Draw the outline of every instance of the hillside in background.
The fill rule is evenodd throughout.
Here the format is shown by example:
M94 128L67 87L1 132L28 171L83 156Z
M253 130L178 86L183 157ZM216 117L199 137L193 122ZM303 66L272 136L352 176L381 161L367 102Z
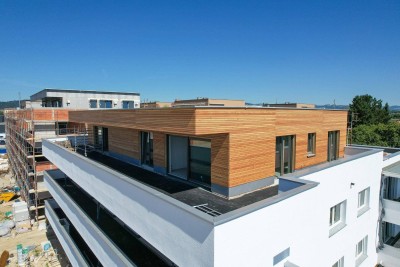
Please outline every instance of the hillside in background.
M15 108L19 106L19 102L18 100L15 100L11 101L0 101L0 109L11 108Z

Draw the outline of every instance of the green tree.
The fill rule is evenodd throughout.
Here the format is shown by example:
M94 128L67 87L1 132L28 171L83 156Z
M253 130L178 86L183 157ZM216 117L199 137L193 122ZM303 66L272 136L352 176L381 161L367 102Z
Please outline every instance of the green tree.
M391 147L400 147L400 124L395 122L385 124L367 125L360 125L354 128L352 134L353 143L358 144L378 146Z
M389 108L388 102L383 107L382 100L378 100L370 95L366 94L367 95L358 95L354 97L352 102L349 106L350 115L355 114L355 117L356 121L353 121L353 127L359 125L370 125L382 123L384 124L388 123L390 119Z

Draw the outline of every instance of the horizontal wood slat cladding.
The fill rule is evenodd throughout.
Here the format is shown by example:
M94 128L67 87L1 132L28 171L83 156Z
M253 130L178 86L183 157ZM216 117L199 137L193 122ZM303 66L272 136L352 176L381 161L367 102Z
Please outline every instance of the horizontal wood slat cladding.
M131 129L111 127L108 127L108 133L109 151L110 151L134 158L140 160L140 153L139 138L138 131Z
M157 166L166 168L167 166L167 161L166 140L166 134L157 132L153 132L153 157L154 165Z
M174 134L189 136L197 136L211 139L212 160L211 175L212 183L229 187L236 186L275 175L275 144L277 136L295 135L295 150L295 170L327 161L328 131L340 131L340 145L339 156L343 158L346 143L347 111L337 110L288 109L280 108L164 108L166 109L81 111L70 112L70 120L74 121L129 128L140 130L157 132L161 134ZM166 163L165 135L163 140L156 137L154 141L155 159L159 163ZM307 158L307 145L308 133L316 133L316 156Z

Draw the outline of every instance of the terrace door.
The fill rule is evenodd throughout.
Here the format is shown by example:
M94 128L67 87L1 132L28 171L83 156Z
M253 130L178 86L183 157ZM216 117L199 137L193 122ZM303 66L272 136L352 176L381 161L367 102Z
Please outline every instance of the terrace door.
M153 157L153 133L151 132L141 132L141 136L142 150L141 160L142 164L148 166L148 167L152 167L154 166Z
M186 180L188 179L188 167L189 169L188 155L189 149L188 145L189 141L187 137L176 136L170 135L168 138L168 173L176 177Z
M338 159L339 153L339 131L329 131L328 134L328 149L327 154L328 152L327 159L329 161L330 161Z
M275 173L276 175L280 175L293 172L294 168L294 144L295 136L293 135L289 135L291 136L284 136L276 137L276 154L275 156L276 160L275 169Z

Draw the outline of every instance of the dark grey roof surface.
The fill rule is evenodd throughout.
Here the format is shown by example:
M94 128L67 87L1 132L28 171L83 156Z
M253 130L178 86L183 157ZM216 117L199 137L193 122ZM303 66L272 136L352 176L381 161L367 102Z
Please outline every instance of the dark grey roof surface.
M278 186L273 186L247 194L237 198L229 200L223 197L216 195L209 191L200 187L169 177L164 176L124 162L102 154L97 152L91 152L87 156L95 161L124 174L161 192L190 206L195 206L207 204L207 207L221 214L229 212L249 205L276 195L278 194Z

